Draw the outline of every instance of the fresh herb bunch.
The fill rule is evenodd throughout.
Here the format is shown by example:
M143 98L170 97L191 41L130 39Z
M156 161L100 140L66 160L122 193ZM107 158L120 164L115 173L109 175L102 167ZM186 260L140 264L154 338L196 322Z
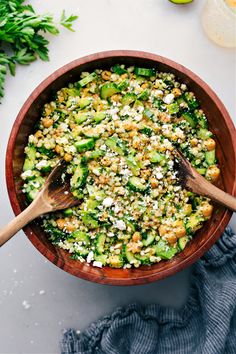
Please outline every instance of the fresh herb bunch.
M48 46L49 42L42 34L48 32L54 35L59 34L58 24L54 22L53 16L49 15L36 15L32 6L23 4L25 0L0 0L0 97L4 97L4 85L7 68L14 77L16 64L28 65L29 64L38 58L40 58L44 61L48 61ZM73 15L66 17L63 10L59 24L72 31L72 22L76 20L79 17Z

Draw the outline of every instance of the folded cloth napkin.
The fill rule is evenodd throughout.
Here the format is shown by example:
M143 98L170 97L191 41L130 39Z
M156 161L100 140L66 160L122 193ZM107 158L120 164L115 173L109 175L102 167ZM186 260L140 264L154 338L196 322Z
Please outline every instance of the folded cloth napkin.
M68 354L164 354L168 353L175 354L236 354L236 236L228 226L219 241L194 266L191 281L190 296L185 306L180 310L165 308L156 305L141 306L137 304L133 304L126 307L119 308L112 314L90 325L82 334L78 335L71 328L65 331L61 345L61 354Z

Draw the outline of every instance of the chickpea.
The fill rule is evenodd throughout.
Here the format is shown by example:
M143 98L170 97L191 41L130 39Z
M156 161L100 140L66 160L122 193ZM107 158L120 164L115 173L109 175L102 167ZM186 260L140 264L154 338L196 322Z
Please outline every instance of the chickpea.
M164 237L167 242L172 245L172 244L176 243L177 239L176 235L172 234L174 233L170 233L166 235L164 236L166 237Z
M65 226L65 228L68 232L72 232L75 231L76 227L75 225L71 223L67 223Z
M174 230L175 237L176 236L178 238L180 238L186 235L186 230L184 226L180 226L178 227Z
M177 227L182 227L183 225L183 221L181 220L177 220L175 221L174 221L172 225L174 228Z
M111 76L111 72L106 70L104 71L103 71L101 75L104 80L109 80Z
M38 138L42 138L43 136L42 132L39 130L35 133L35 137Z
M160 236L164 236L168 234L169 230L169 228L165 225L161 225L159 228L159 232Z
M158 117L161 122L166 123L170 122L170 118L166 113L162 112L161 112Z
M190 140L190 143L192 147L193 147L197 146L198 142L198 139L196 138L194 138Z
M55 150L57 154L62 154L63 152L63 148L61 146L57 145L56 144Z
M101 161L102 165L106 166L110 166L112 162L109 157L105 156L104 156Z
M175 88L172 90L172 94L173 93L175 97L177 97L181 96L182 93L180 89L179 88Z
M200 208L201 211L204 217L210 217L212 213L213 209L213 206L211 204L207 203L203 203Z
M115 102L119 102L121 99L121 95L119 94L113 94L115 95L111 96L111 99Z
M57 219L56 221L58 228L62 230L63 229L64 229L66 223L65 219Z
M214 140L215 139L210 138L206 140L205 140L203 144L204 148L205 148L209 151L214 150L216 145L216 144Z
M132 138L138 133L134 130L130 132L129 135L130 138Z
M62 95L58 95L58 99L59 103L62 103L64 100L64 96Z
M53 119L47 118L43 118L42 121L43 126L46 128L48 128L53 125Z
M135 242L141 241L141 234L139 232L135 232L132 237L132 240Z
M209 166L206 173L206 178L212 182L215 182L218 178L220 174L220 170L219 169L216 165L211 165L213 166Z
M141 86L142 89L144 89L148 88L148 83L143 83Z
M125 73L121 75L121 79L123 80L127 78L129 76L127 75L129 74Z
M141 177L145 179L146 179L151 175L151 171L147 169L143 169L145 170L141 170Z
M158 180L154 178L152 178L151 177L150 182L152 188L157 188L159 183L158 184Z
M132 130L136 128L136 124L133 122L127 121L123 123L123 125L124 129L130 131L128 130Z
M113 172L117 172L118 168L119 167L115 164L113 164L111 165L111 169Z
M129 252L130 251L133 253L139 253L141 250L141 245L135 242L130 242L127 244L127 248Z
M73 158L74 157L70 154L66 153L65 152L64 159L66 162L70 162Z
M185 214L189 215L190 213L191 215L192 209L192 205L190 204L186 204L183 209L184 209Z

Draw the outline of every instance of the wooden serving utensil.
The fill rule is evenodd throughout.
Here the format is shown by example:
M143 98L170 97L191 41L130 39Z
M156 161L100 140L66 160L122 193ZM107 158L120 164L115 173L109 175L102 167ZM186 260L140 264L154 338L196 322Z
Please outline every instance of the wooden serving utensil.
M236 211L236 198L228 194L215 186L209 182L194 169L189 162L183 155L179 150L176 150L177 163L178 167L178 178L182 186L187 189L195 193L209 198L217 203L222 205L233 211Z
M70 191L69 179L63 180L62 175L66 168L66 164L64 160L60 160L56 167L52 171L46 180L44 185L42 189L37 196L29 206L21 213L17 216L4 227L0 231L0 247L5 243L21 229L30 222L35 219L41 215L51 212L68 208L78 205L80 201L74 197Z

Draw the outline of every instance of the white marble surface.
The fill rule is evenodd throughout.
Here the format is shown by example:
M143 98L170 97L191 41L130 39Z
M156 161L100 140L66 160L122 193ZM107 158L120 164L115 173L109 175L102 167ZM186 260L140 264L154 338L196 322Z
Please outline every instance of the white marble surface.
M177 6L165 0L49 0L42 2L34 0L33 4L38 11L59 14L63 8L68 13L79 13L79 19L75 25L76 29L75 34L63 29L59 37L50 37L50 62L46 63L38 61L27 67L18 68L16 78L8 77L6 85L6 95L0 107L1 124L0 135L0 180L1 196L0 223L1 227L13 217L6 190L4 168L5 150L11 127L20 108L32 90L45 78L56 69L68 62L84 55L102 50L117 49L131 49L148 51L166 56L188 67L205 80L216 92L225 104L232 117L235 117L235 51L218 47L208 40L201 27L200 16L204 0L199 0L185 7ZM145 286L131 287L112 287L93 284L76 278L64 272L45 260L31 244L21 232L0 250L0 353L37 353L44 354L60 353L58 344L62 329L71 326L82 330L92 321L109 312L116 306L136 301L143 303L159 302L164 305L180 307L184 302L188 293L190 269L168 279ZM23 305L25 300L30 306L27 310Z

